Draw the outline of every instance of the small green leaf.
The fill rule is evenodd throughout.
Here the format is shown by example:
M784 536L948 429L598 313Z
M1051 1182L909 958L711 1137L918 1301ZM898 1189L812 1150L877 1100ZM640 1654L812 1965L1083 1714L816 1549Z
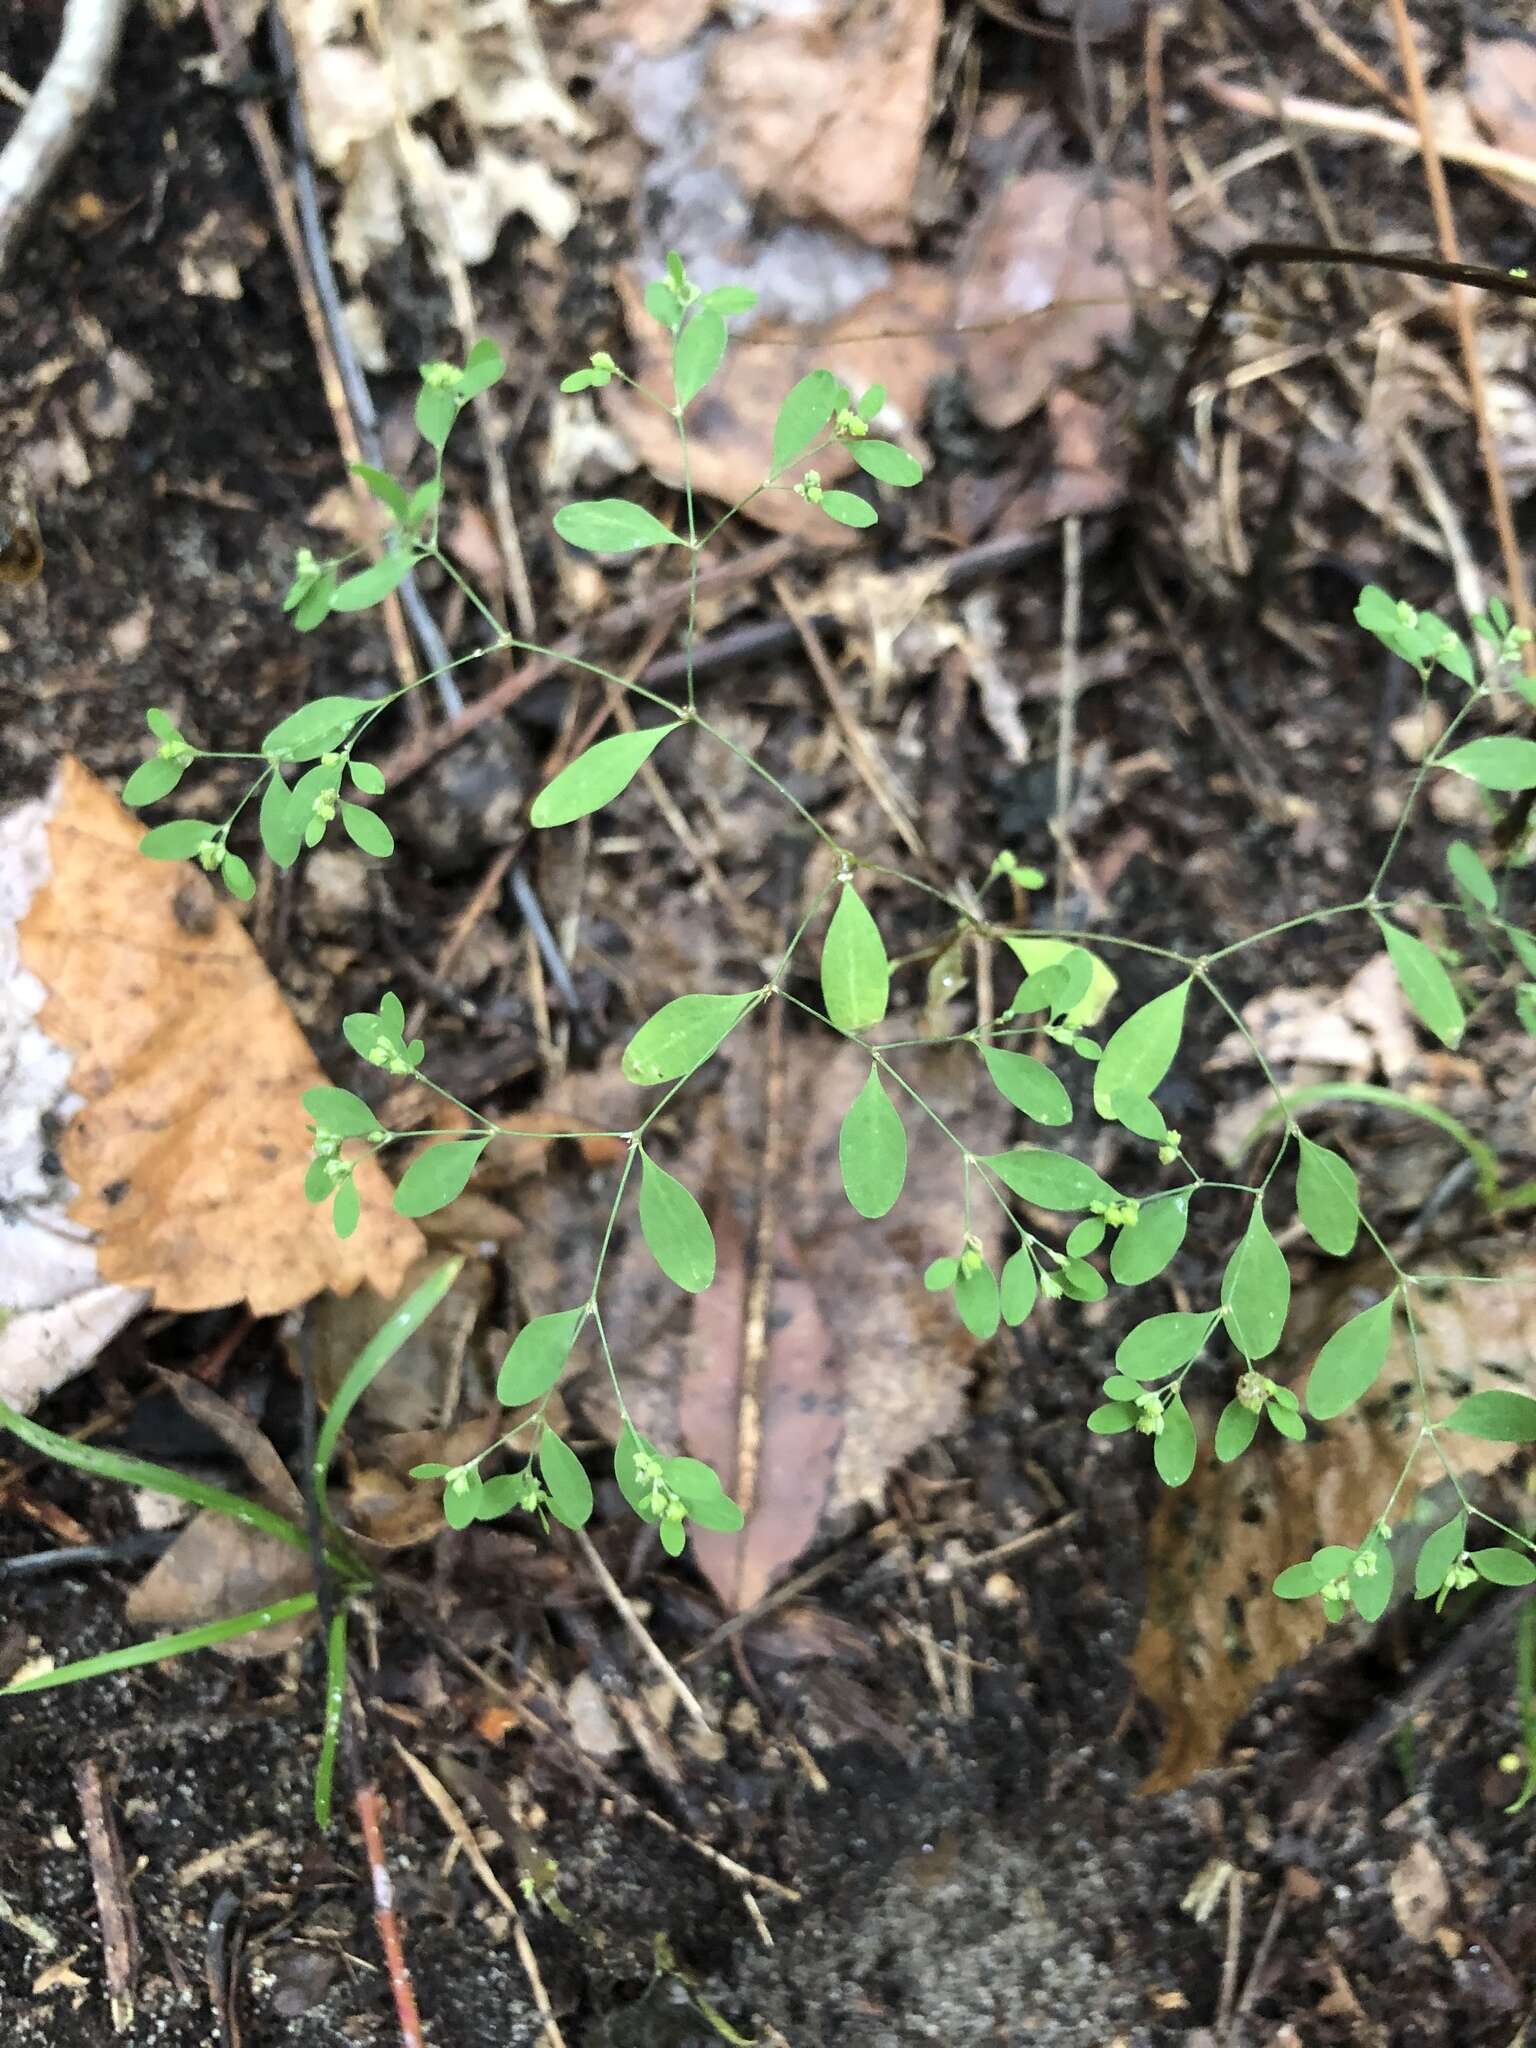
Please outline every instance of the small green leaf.
M1065 966L1075 983L1081 981L1081 991L1060 1005L1061 1021L1076 1030L1089 1030L1100 1020L1119 986L1116 978L1105 962L1085 948L1061 939L1003 934L1004 942L1028 976L1015 998L1013 1007L1022 1009L1025 993L1034 987L1038 973L1053 966ZM1028 1005L1033 1008L1058 1007L1054 1002L1044 1000Z
M425 521L436 508L442 494L442 481L437 478L431 478L418 485L412 493L407 504L406 525L412 529Z
M397 589L412 569L415 557L403 547L398 548L367 568L339 584L331 601L331 610L340 613L351 613L364 610L381 601Z
M455 394L451 389L424 383L417 394L415 406L415 421L418 431L429 446L440 453L447 442L456 418L458 409Z
M1021 1326L1032 1312L1038 1296L1038 1274L1032 1257L1027 1248L1021 1246L1006 1262L1002 1270L999 1289L1002 1319L1011 1327Z
M1103 1241L1108 1227L1102 1217L1089 1216L1078 1223L1069 1234L1064 1248L1072 1259L1081 1259L1097 1250Z
M271 772L263 790L259 811L259 836L267 854L279 868L286 870L292 866L301 848L305 815L292 801L293 793L275 767Z
M1176 1055L1182 1033L1190 983L1188 979L1143 1005L1122 1023L1111 1036L1094 1071L1094 1105L1100 1116L1114 1121L1114 1098L1122 1088L1137 1096L1150 1097L1165 1077Z
M1120 1231L1110 1252L1110 1276L1123 1287L1143 1284L1163 1272L1180 1250L1188 1228L1190 1197L1188 1190L1144 1202L1136 1222Z
M442 1501L444 1518L450 1528L461 1531L477 1520L479 1503L483 1490L483 1484L476 1470L469 1468L458 1474L445 1490Z
M945 1292L953 1287L959 1275L959 1261L955 1258L945 1257L932 1261L924 1274L924 1285L928 1292Z
M616 1481L622 1496L633 1511L644 1520L654 1523L657 1517L649 1505L649 1487L642 1487L636 1466L636 1460L640 1453L656 1459L657 1453L654 1444L638 1432L626 1421L623 1425L614 1453L613 1466Z
M1287 1568L1278 1575L1273 1584L1273 1592L1278 1598L1295 1600L1313 1597L1319 1591L1320 1583L1313 1563L1309 1560Z
M1090 1209L1095 1201L1114 1202L1116 1193L1084 1162L1066 1154L1037 1148L1021 1148L987 1157L982 1161L1006 1186L1023 1199L1043 1209L1067 1212Z
M1137 1383L1117 1373L1111 1373L1104 1381L1102 1390L1106 1398L1117 1401L1135 1403L1139 1401L1143 1390Z
M1256 1433L1259 1421L1259 1414L1235 1399L1228 1402L1219 1419L1214 1439L1214 1453L1219 1463L1232 1462L1249 1448Z
M1431 1598L1441 1589L1449 1573L1458 1561L1465 1546L1467 1515L1462 1511L1433 1531L1425 1540L1420 1550L1415 1569L1415 1593L1418 1598Z
M559 1436L546 1424L542 1430L537 1453L540 1477L547 1493L550 1513L566 1527L581 1529L590 1518L593 1507L592 1487L581 1462Z
M835 489L824 490L816 502L820 510L839 524L858 529L869 528L878 523L878 512L868 501L852 493Z
M688 1076L709 1058L747 1012L758 1002L761 992L753 991L742 994L691 994L670 1000L638 1029L624 1051L621 1064L624 1078L636 1086L651 1086Z
M385 472L366 463L354 463L349 465L350 472L362 480L371 494L388 509L395 521L403 526L406 522L408 507L407 493L399 483Z
M370 1135L379 1125L378 1115L364 1100L351 1091L331 1086L319 1086L305 1091L301 1097L302 1106L319 1130L338 1136L355 1137Z
M745 1525L745 1516L739 1505L722 1492L714 1497L688 1502L688 1518L701 1528L723 1533L739 1531Z
M339 581L338 572L334 564L327 564L308 589L293 614L293 623L299 632L313 631L330 615Z
M1161 1145L1167 1141L1168 1127L1162 1112L1150 1097L1122 1088L1114 1094L1111 1120L1119 1122L1126 1130L1148 1142Z
M1202 1350L1219 1317L1216 1311L1171 1311L1150 1317L1134 1327L1122 1340L1114 1356L1117 1371L1140 1383L1155 1381L1187 1366Z
M1349 1580L1351 1599L1362 1619L1369 1623L1379 1620L1391 1602L1395 1577L1395 1567L1390 1547L1376 1533L1361 1546L1359 1558L1374 1561L1375 1569L1361 1572L1352 1565Z
M644 508L621 499L613 498L591 501L581 501L565 506L555 513L553 523L556 532L571 546L598 553L618 553L651 546L673 544L679 538Z
M1092 1433L1100 1435L1111 1435L1123 1433L1134 1428L1140 1411L1135 1407L1121 1401L1111 1401L1095 1409L1087 1418L1087 1428Z
M342 696L328 696L311 701L270 729L261 741L261 751L267 758L296 763L318 760L341 745L361 718L375 707L369 700Z
M1436 953L1418 937L1380 917L1376 920L1406 999L1424 1024L1448 1048L1455 1049L1466 1025L1463 1009L1446 969Z
M850 441L849 450L858 466L871 477L894 486L909 487L919 484L923 478L923 468L906 450L893 443L876 439Z
M445 1478L454 1467L435 1462L427 1462L410 1468L408 1474L410 1478L424 1481Z
M860 418L867 424L873 422L885 405L887 388L879 383L870 386L859 401L856 409Z
M676 1285L693 1294L707 1289L715 1276L716 1244L706 1215L690 1191L641 1150L642 1175L638 1206L642 1234L661 1271Z
M1368 1392L1384 1365L1389 1348L1395 1297L1390 1295L1350 1319L1326 1340L1313 1367L1307 1385L1307 1410L1317 1420L1329 1420L1346 1411Z
M1477 853L1462 840L1451 842L1446 855L1447 866L1452 876L1474 902L1490 912L1496 909L1498 900L1497 887Z
M1227 1325L1235 1347L1248 1359L1255 1362L1269 1356L1279 1343L1290 1304L1290 1276L1286 1260L1269 1230L1259 1202L1255 1200L1244 1235L1228 1260L1223 1279L1221 1300L1228 1312Z
M1060 1127L1072 1121L1072 1104L1066 1090L1050 1068L1032 1056L991 1046L982 1046L983 1058L989 1075L1003 1097L1026 1116L1046 1126Z
M333 1228L338 1239L345 1240L353 1235L360 1221L361 1203L355 1180L349 1177L337 1187L332 1210L332 1220Z
M1500 1389L1492 1389L1473 1394L1459 1403L1445 1419L1442 1428L1488 1441L1521 1444L1536 1442L1536 1398L1524 1393Z
M1536 789L1536 741L1514 736L1476 738L1436 761L1435 765L1453 770L1489 789L1504 792L1514 792Z
M493 340L483 337L472 346L457 385L457 396L462 404L482 394L505 375L506 365L501 349Z
M216 832L216 826L204 821L186 819L173 821L151 829L139 842L139 852L148 858L160 860L179 860L193 857Z
M395 840L387 823L372 810L343 801L340 806L342 824L349 838L365 853L380 858L385 858L394 852Z
M675 333L681 324L683 309L674 290L666 282L656 281L645 287L644 302L647 311L668 331Z
M674 385L678 407L686 407L711 380L723 360L727 344L727 329L719 313L701 306L676 338L673 351Z
M128 778L121 793L121 801L127 808L136 808L159 800L175 789L192 761L186 756L167 758L155 755L139 765Z
M1528 973L1536 977L1536 939L1515 927L1510 927L1504 934Z
M821 957L821 985L827 1016L837 1030L855 1033L881 1023L888 1005L890 972L885 946L874 919L850 882L844 884L827 930Z
M843 1183L849 1202L860 1215L873 1220L886 1215L899 1198L907 1170L907 1138L900 1116L884 1090L877 1069L872 1065L865 1083L844 1117L839 1132L839 1157Z
M678 721L631 732L621 732L599 741L570 763L539 793L530 810L531 823L541 829L567 824L602 808L625 790L643 764L670 733L678 729Z
M156 738L163 741L180 739L181 735L172 718L165 710L159 707L150 707L145 714L146 726Z
M1159 1476L1170 1489L1184 1484L1193 1472L1197 1453L1197 1439L1193 1422L1181 1397L1176 1394L1164 1410L1162 1431L1154 1438L1154 1465Z
M1264 1413L1279 1435L1289 1440L1298 1442L1307 1440L1305 1425L1294 1409L1271 1400L1266 1406Z
M1470 1552L1469 1563L1485 1581L1502 1586L1520 1587L1536 1583L1536 1563L1526 1553L1505 1547Z
M724 316L737 315L753 310L758 302L758 293L750 288L738 285L725 285L713 289L703 294L699 302L700 306Z
M538 1400L556 1384L565 1366L588 1310L584 1307L543 1315L532 1320L519 1331L505 1357L497 1380L497 1398L504 1407L516 1407Z
M772 440L772 472L777 474L815 443L829 424L837 407L839 385L832 373L824 369L812 371L793 386L783 401L776 419Z
M410 1162L395 1192L394 1207L398 1214L418 1218L444 1208L463 1192L490 1137L434 1143Z
M1000 1319L1000 1300L998 1283L989 1263L982 1259L973 1263L968 1271L963 1260L954 1287L955 1308L966 1329L980 1341L986 1341L996 1334Z
M1302 1224L1322 1250L1334 1256L1347 1256L1354 1247L1360 1221L1357 1179L1344 1157L1298 1134L1299 1160L1297 1183L1298 1208Z
M1055 1279L1067 1298L1083 1302L1097 1302L1107 1296L1107 1284L1098 1270L1081 1258L1069 1257L1056 1269Z
M375 796L384 794L387 786L383 772L373 763L354 760L349 763L349 773L352 783L363 793Z

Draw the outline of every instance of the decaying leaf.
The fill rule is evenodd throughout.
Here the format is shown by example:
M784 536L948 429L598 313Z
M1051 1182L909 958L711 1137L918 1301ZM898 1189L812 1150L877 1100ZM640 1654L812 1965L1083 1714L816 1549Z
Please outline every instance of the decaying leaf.
M636 1421L658 1444L715 1462L730 1490L746 1492L749 1522L740 1537L700 1541L699 1558L724 1602L750 1606L825 1525L857 1504L880 1502L889 1472L921 1445L955 1425L963 1411L966 1369L977 1348L945 1298L926 1292L921 1276L932 1257L959 1251L966 1227L958 1155L926 1118L910 1121L907 1183L897 1206L878 1223L858 1218L842 1195L837 1153L838 1125L867 1075L867 1060L854 1050L795 1040L789 1048L783 1091L790 1119L781 1143L782 1169L771 1197L779 1219L773 1273L759 1333L753 1334L751 1258L763 1145L761 1066L755 1059L736 1060L721 1096L701 1108L693 1140L674 1168L701 1195L714 1226L720 1265L714 1287L690 1303L658 1283L648 1255L631 1245L621 1252L604 1287L605 1316L626 1335L618 1365ZM946 1051L913 1058L909 1075L941 1115L960 1119L976 1147L1002 1141L1008 1110L978 1086L978 1067ZM581 1404L607 1430L616 1423L604 1381L593 1375L583 1385Z
M1041 170L1005 184L979 215L963 255L956 298L956 319L964 329L964 364L975 410L993 428L1016 424L1040 406L1065 375L1093 364L1105 344L1125 342L1133 327L1137 294L1158 286L1171 266L1174 251L1156 224L1148 192L1138 184L1118 180L1101 199L1088 172Z
M178 1536L172 1546L128 1596L125 1614L134 1628L174 1630L188 1628L263 1607L309 1590L312 1583L310 1560L303 1552L210 1510L202 1510ZM303 1639L312 1617L299 1618L228 1640L217 1646L223 1654L241 1660L279 1654Z
M483 1397L485 1374L478 1374L467 1353L478 1322L488 1305L493 1287L492 1269L486 1259L467 1258L440 1306L388 1361L363 1394L360 1407L374 1428L415 1432L456 1411L461 1390ZM350 1366L394 1309L440 1262L425 1257L406 1272L392 1296L366 1286L349 1297L323 1296L311 1310L312 1368L320 1401L328 1404Z
M1228 1730L1272 1678L1308 1653L1326 1632L1318 1602L1278 1600L1270 1590L1277 1574L1324 1543L1358 1544L1390 1492L1415 1436L1412 1360L1399 1318L1373 1395L1324 1428L1313 1423L1307 1445L1258 1445L1234 1463L1219 1466L1206 1449L1191 1483L1161 1504L1150 1535L1148 1611L1130 1664L1139 1686L1165 1718L1164 1748L1143 1790L1170 1791L1217 1762ZM1415 1301L1423 1372L1437 1413L1471 1390L1536 1382L1536 1259L1507 1263L1497 1284L1419 1292ZM1308 1368L1327 1335L1387 1290L1386 1268L1366 1263L1296 1296L1281 1379ZM1456 1469L1469 1479L1491 1475L1518 1455L1518 1447L1459 1436L1453 1440ZM1393 1515L1403 1541L1412 1542L1405 1524L1414 1497L1442 1476L1434 1458L1419 1458ZM1470 1251L1466 1270L1479 1270Z
M240 922L195 869L139 858L141 827L78 762L64 762L47 828L51 877L38 891L21 927L21 963L49 992L37 1023L74 1057L69 1086L83 1102L58 1144L64 1168L80 1191L69 1212L73 1222L94 1234L100 1279L149 1293L160 1307L187 1311L247 1300L260 1315L276 1314L326 1288L348 1293L366 1280L392 1296L422 1241L413 1227L392 1212L389 1183L371 1163L358 1167L363 1213L358 1232L344 1243L301 1195L309 1147L301 1094L326 1079Z
M1466 44L1466 95L1471 111L1493 142L1507 151L1536 159L1536 44L1522 37L1469 38ZM1530 187L1512 186L1530 203L1533 195Z
M850 7L845 0L809 0L811 4L769 11L753 25L718 41L709 66L710 96L719 126L718 151L752 197L771 195L774 205L797 217L832 217L866 241L898 246L912 239L911 204L928 118L930 91L942 14L938 0L878 0Z
M1389 1886L1394 1913L1404 1934L1411 1940L1422 1944L1433 1940L1450 1903L1449 1887L1440 1862L1427 1842L1420 1839L1413 1842L1391 1872Z
M688 415L690 470L695 491L731 505L760 485L768 472L774 422L786 391L813 368L828 368L857 394L879 381L888 392L878 431L898 440L920 420L930 383L955 360L956 343L943 331L951 325L952 294L947 275L933 266L911 261L895 264L889 284L867 295L835 321L811 328L761 320L750 328L751 343L729 349L722 370ZM655 406L615 381L603 395L612 416L646 467L674 489L682 486L682 470L676 426ZM670 390L671 338L643 308L642 280L625 272L618 289L632 346L631 374L652 392ZM852 545L857 536L791 492L775 490L744 506L745 517L831 548ZM815 465L825 484L847 476L854 466L845 448L833 445L816 454Z

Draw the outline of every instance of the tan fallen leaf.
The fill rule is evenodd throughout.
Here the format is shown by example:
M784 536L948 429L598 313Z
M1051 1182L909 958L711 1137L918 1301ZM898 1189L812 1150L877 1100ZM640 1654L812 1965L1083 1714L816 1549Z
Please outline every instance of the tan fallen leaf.
M389 1183L372 1162L358 1167L363 1219L352 1239L338 1241L324 1212L305 1204L301 1187L309 1150L301 1094L325 1080L297 1023L236 916L189 865L146 861L136 853L143 828L85 768L70 759L61 766L47 831L50 872L20 927L20 963L48 992L36 1023L74 1058L68 1085L82 1103L59 1142L62 1164L79 1191L69 1210L72 1223L93 1234L99 1280L148 1293L159 1307L188 1311L247 1300L258 1315L276 1314L327 1288L347 1294L366 1280L392 1296L423 1241L413 1225L393 1213Z
M1324 1543L1358 1544L1386 1501L1417 1433L1412 1356L1399 1317L1387 1360L1371 1396L1328 1425L1309 1424L1310 1443L1292 1446L1261 1439L1243 1458L1222 1467L1209 1452L1209 1417L1194 1480L1159 1504L1150 1538L1147 1611L1130 1665L1138 1684L1163 1715L1163 1749L1143 1791L1173 1790L1218 1761L1228 1730L1271 1679L1309 1653L1327 1630L1319 1602L1277 1600L1270 1590L1277 1574ZM1465 1393L1485 1387L1536 1384L1536 1259L1513 1261L1495 1244L1487 1271L1503 1273L1495 1284L1416 1293L1421 1365L1435 1412L1442 1415ZM1386 1269L1365 1263L1297 1294L1279 1378L1301 1376L1330 1332L1385 1292ZM1447 1444L1464 1479L1488 1477L1520 1455L1520 1447L1457 1436ZM1442 1477L1438 1463L1427 1454L1417 1459L1393 1516L1400 1532L1418 1492ZM1467 1248L1467 1271L1475 1271L1476 1247Z
M136 1629L185 1629L257 1609L310 1590L313 1580L307 1554L210 1510L202 1510L126 1599L126 1616ZM279 1654L303 1639L313 1617L301 1617L219 1643L219 1652L239 1662Z
M924 141L942 12L939 0L877 0L851 9L841 0L809 0L809 4L774 12L716 43L709 65L709 99L718 127L718 152L752 197L771 195L774 205L794 217L831 217L866 241L892 247L912 239L912 198Z
M1423 1944L1435 1939L1450 1902L1450 1891L1443 1869L1428 1843L1419 1838L1413 1842L1389 1875L1389 1888L1394 1913L1403 1932L1410 1940Z
M993 428L1016 424L1040 406L1066 375L1091 365L1106 345L1125 342L1134 324L1137 294L1160 285L1173 261L1172 245L1156 226L1149 191L1129 181L1116 181L1106 199L1096 196L1089 171L1040 170L1006 183L979 214L960 259L955 318L963 329L964 368L975 410Z

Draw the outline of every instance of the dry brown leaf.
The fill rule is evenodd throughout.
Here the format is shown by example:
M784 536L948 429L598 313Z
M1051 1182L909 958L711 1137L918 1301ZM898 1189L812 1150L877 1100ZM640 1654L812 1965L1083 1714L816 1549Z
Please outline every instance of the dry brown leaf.
M179 1535L171 1547L127 1597L126 1618L137 1628L189 1629L307 1592L313 1583L308 1555L212 1510L202 1510ZM217 1645L224 1654L240 1661L279 1653L301 1642L313 1618L304 1616Z
M371 1161L357 1168L364 1213L356 1235L344 1243L301 1194L309 1147L300 1094L325 1079L244 928L195 869L137 857L142 827L78 761L64 762L48 835L52 872L21 926L21 960L49 992L38 1022L49 1037L75 1055L70 1086L85 1101L60 1142L64 1167L80 1191L69 1213L96 1236L102 1278L151 1293L159 1307L188 1311L247 1300L258 1315L276 1314L327 1288L346 1294L366 1280L391 1296L422 1244L415 1227L392 1212L389 1183Z
M1415 1840L1391 1872L1389 1886L1394 1913L1403 1932L1411 1940L1422 1944L1434 1940L1450 1902L1449 1887L1442 1867L1429 1845L1421 1839Z
M831 217L868 242L889 246L910 242L912 195L922 151L942 10L938 0L809 0L811 4L771 13L751 27L721 39L711 56L710 79L720 154L752 197L770 195L776 207L797 217Z
M813 368L827 367L858 393L879 380L888 391L879 431L899 439L920 420L930 383L957 360L957 343L945 331L952 323L952 294L947 275L929 264L897 263L888 284L864 297L835 321L813 329L759 321L728 353L722 370L689 412L689 458L693 487L704 496L732 505L761 483L767 471L774 422L787 390ZM616 382L604 394L610 412L644 465L674 489L683 483L678 439L673 422L650 402ZM619 278L619 293L635 356L631 372L638 382L657 392L670 389L671 339L644 309L640 281L626 272ZM789 491L777 490L752 500L743 513L759 523L830 548L853 546L858 536ZM830 447L816 456L816 467L827 484L848 474L854 465L844 447Z
M1016 424L1042 404L1064 376L1093 364L1105 344L1125 342L1133 327L1136 293L1159 284L1174 261L1171 243L1157 228L1147 189L1128 181L1117 181L1103 200L1095 195L1090 173L1040 170L1004 185L978 217L961 258L955 320L964 329L964 364L975 410L993 428Z
M932 1258L962 1244L966 1224L958 1154L926 1118L910 1119L907 1187L894 1212L878 1223L857 1218L843 1196L837 1157L838 1126L867 1073L867 1059L853 1048L794 1041L787 1055L782 1171L774 1197L781 1228L762 1356L754 1362L745 1338L744 1248L751 1244L763 1145L761 1068L752 1058L737 1058L720 1101L705 1105L687 1153L674 1167L710 1212L721 1257L717 1281L691 1308L661 1281L636 1233L604 1282L604 1318L621 1338L619 1368L639 1427L661 1445L717 1461L730 1486L747 1466L752 1519L740 1537L700 1544L700 1561L726 1603L746 1608L792 1563L821 1526L860 1504L879 1504L890 1471L924 1443L954 1427L963 1411L966 1369L977 1348L944 1298L925 1291L921 1275ZM1002 1143L1008 1111L977 1084L977 1067L947 1051L915 1057L906 1072L942 1117L965 1119L967 1137L982 1151ZM617 1420L603 1382L594 1379L584 1405L613 1434Z
M1521 37L1469 38L1466 47L1466 98L1473 114L1492 142L1507 151L1536 158L1536 43Z
M1130 1666L1140 1687L1164 1715L1164 1747L1143 1791L1175 1789L1217 1762L1228 1730L1271 1679L1312 1650L1327 1628L1317 1601L1279 1601L1270 1591L1276 1575L1324 1543L1358 1543L1389 1494L1415 1436L1412 1357L1399 1320L1376 1394L1324 1428L1311 1424L1311 1443L1281 1447L1265 1438L1234 1464L1219 1466L1206 1448L1191 1484L1165 1497L1153 1523L1148 1564L1150 1600ZM1468 1390L1536 1382L1536 1259L1510 1264L1497 1284L1415 1295L1422 1367L1434 1410L1442 1414ZM1284 1357L1306 1370L1326 1336L1386 1290L1386 1268L1363 1266L1298 1292ZM1465 1477L1488 1476L1519 1455L1519 1447L1459 1437L1453 1441L1456 1466ZM1400 1528L1418 1491L1436 1482L1440 1467L1428 1457L1417 1460L1394 1515Z

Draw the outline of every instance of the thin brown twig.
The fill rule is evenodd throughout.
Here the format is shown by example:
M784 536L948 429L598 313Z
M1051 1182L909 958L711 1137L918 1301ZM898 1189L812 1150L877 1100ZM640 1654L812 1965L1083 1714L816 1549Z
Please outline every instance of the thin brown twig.
M135 1983L139 1953L137 1927L122 1849L99 1765L91 1758L78 1764L73 1777L81 1810L104 1953L105 1976L114 2031L122 2034L132 2026L135 2012Z
M0 274L4 273L36 209L69 154L98 101L112 70L128 0L68 0L55 54L0 154Z
M713 1733L713 1726L696 1696L654 1640L584 1529L576 1529L574 1533L585 1560L623 1624L644 1656L698 1727L707 1733Z
M1536 674L1536 651L1529 585L1515 530L1509 495L1493 435L1486 382L1477 343L1475 303L1464 286L1452 284L1450 296L1506 585L1517 624L1526 631L1525 662L1527 673ZM1406 0L1388 0L1399 57L1412 107L1441 255L1450 264L1461 260L1453 212Z
M401 2040L402 2048L425 2048L420 2018L396 1912L394 1890L384 1846L381 1823L382 1803L376 1786L370 1782L357 1785L355 1802L370 1870L376 1925L385 1960Z
M1170 202L1171 182L1164 85L1163 50L1166 23L1161 0L1154 0L1146 12L1143 45L1143 62L1148 124L1148 144L1155 223L1159 242L1172 247Z

